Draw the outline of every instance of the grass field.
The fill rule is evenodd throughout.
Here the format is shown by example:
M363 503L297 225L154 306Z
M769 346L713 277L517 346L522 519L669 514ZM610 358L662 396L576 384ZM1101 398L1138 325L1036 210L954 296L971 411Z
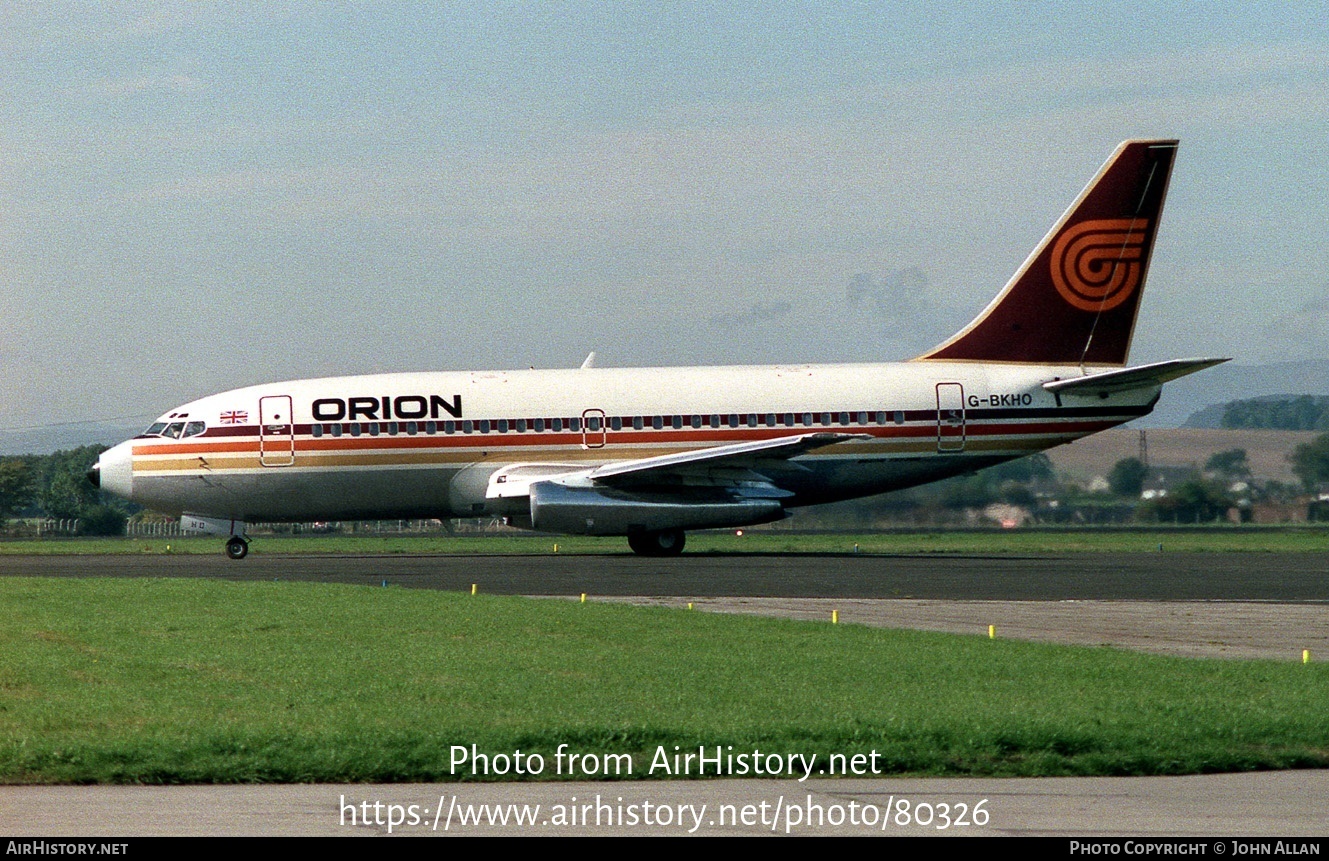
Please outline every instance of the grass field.
M887 773L984 775L1167 774L1329 765L1329 666L1168 658L1116 651L661 609L325 584L152 580L53 580L13 578L0 582L0 776L2 782L428 781L472 776L448 770L452 745L474 745L484 754L541 753L551 777L559 744L583 756L631 754L635 777L644 777L657 746L814 755L871 753Z
M1160 548L1170 552L1322 552L1329 550L1328 526L1224 526L1189 528L1146 528L964 530L925 532L878 532L858 534L747 531L741 537L732 532L689 532L686 553L864 553L887 554L959 553L1157 552ZM305 536L259 535L251 543L252 554L331 554L354 555L387 554L548 554L554 552L577 554L629 553L625 539L517 534L456 537L441 535L360 535ZM91 538L0 541L0 554L220 554L223 542L219 537L141 538Z

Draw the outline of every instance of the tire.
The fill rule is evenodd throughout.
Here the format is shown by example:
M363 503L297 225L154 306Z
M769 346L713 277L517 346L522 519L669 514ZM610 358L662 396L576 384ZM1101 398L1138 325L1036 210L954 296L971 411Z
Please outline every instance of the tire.
M685 532L680 529L633 533L628 536L629 547L638 555L654 557L676 556L682 553L685 543Z
M237 560L245 558L248 551L248 542L238 536L234 536L228 541L225 547L226 554L230 559Z

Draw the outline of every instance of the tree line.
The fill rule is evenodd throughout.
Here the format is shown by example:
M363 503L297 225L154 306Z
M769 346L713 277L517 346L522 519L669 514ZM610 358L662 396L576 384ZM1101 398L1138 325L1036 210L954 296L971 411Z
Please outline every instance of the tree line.
M41 455L0 456L0 521L18 517L78 521L78 533L93 535L115 535L123 533L128 516L138 510L136 506L105 496L89 482L86 474L107 446L93 445Z
M1298 431L1317 430L1329 430L1329 398L1309 395L1267 397L1229 402L1225 405L1220 423L1225 429L1265 429Z

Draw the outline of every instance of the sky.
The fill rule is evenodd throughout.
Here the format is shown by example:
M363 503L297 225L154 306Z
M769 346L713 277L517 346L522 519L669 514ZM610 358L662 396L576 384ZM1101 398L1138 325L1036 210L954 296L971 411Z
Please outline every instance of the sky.
M890 361L914 356L961 327L987 304L1122 139L1155 136L1181 139L1131 361L1220 354L1250 364L1329 358L1329 27L1322 4L974 3L142 3L3 4L0 17L0 431L91 419L147 420L179 403L228 388L283 379L394 371L577 366L591 349L603 365Z

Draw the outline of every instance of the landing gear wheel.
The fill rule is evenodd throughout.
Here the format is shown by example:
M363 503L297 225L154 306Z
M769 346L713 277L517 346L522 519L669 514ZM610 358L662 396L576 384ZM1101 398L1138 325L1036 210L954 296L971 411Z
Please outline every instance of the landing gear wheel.
M248 549L248 542L239 536L233 536L228 541L225 548L226 555L231 559L236 560L243 559L247 555Z
M685 544L685 532L680 529L632 533L628 537L628 543L633 552L639 555L656 557L675 556L681 553Z

